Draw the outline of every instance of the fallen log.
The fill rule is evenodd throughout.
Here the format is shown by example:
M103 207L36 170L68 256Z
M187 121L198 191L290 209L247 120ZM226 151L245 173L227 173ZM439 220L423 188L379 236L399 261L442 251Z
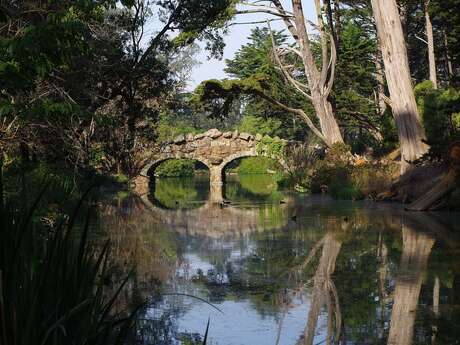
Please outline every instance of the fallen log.
M427 211L435 209L436 207L446 195L458 187L457 184L460 168L460 140L450 145L447 158L449 166L447 171L440 181L435 184L429 191L421 196L405 208L409 211Z

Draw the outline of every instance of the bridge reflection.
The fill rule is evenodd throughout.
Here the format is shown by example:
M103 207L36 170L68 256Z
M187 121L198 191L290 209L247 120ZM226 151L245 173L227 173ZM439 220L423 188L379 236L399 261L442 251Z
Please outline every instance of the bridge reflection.
M282 204L263 204L247 207L243 204L230 205L226 204L216 204L214 199L211 197L201 206L197 208L181 209L166 209L154 204L146 194L140 198L144 206L153 213L160 223L180 233L186 233L194 235L204 235L210 237L219 237L223 235L229 235L241 234L269 229L285 228L289 223L289 216L292 212L293 204L293 200L286 197Z

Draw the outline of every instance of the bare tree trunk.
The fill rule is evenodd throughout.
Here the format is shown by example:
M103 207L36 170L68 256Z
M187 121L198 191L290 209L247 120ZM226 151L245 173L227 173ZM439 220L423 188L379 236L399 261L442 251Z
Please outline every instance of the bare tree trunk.
M328 99L329 98L320 92L315 91L311 93L313 98L312 102L316 113L319 119L321 131L326 139L326 145L331 146L336 143L343 143L343 139L337 122L335 118L332 110L332 106Z
M383 116L386 110L385 95L385 87L384 72L382 64L382 56L380 48L378 47L374 62L376 69L376 79L378 84L377 89L377 96L379 115Z
M410 168L411 163L427 152L429 147L423 142L426 138L420 119L414 94L413 89L404 37L397 5L395 0L371 0L373 10L385 67L385 73L391 99L393 113L397 127L401 150L401 173L406 172Z
M336 23L334 23L334 15L331 3L331 0L325 0L324 2L326 7L326 11L328 24L332 35L334 39L336 46L337 49L338 47L338 36L336 30Z
M400 273L396 280L394 296L394 302L392 311L390 327L387 345L408 345L412 344L414 332L414 324L416 315L416 311L424 273L426 269L429 255L435 240L424 233L418 233L421 229L415 229L407 225L403 225L402 233L403 237L403 251L399 269Z
M435 56L434 44L433 29L429 12L429 6L430 0L425 0L425 7L424 9L425 13L426 31L428 47L429 71L429 76L430 80L433 84L433 86L436 90L438 88L437 81L437 74Z
M306 74L311 92L311 99L320 123L321 130L326 140L326 143L330 146L337 142L343 143L343 139L337 122L332 111L332 107L328 99L333 83L333 79L328 81L329 61L328 41L323 22L320 0L315 0L315 4L321 43L323 64L321 72L318 69L311 49L310 40L307 31L303 8L301 0L292 0L295 26L297 31L299 45ZM335 64L334 58L336 53L334 40L332 39L330 43L332 46L331 61ZM332 71L331 79L334 77L334 72Z
M340 8L339 4L340 0L334 0L334 12L335 26L335 30L337 38L337 48L339 47L340 43L341 29L342 31L341 24L341 17Z
M448 47L448 41L446 33L444 29L443 34L445 49L445 56L447 67L448 77L449 79L454 75L452 62L449 54Z
M322 64L321 68L317 67L306 25L306 20L301 0L292 0L292 13L285 10L280 0L272 0L273 7L264 10L273 15L281 17L290 33L298 45L298 49L293 47L278 48L272 34L273 52L276 63L288 82L301 94L312 102L316 116L319 121L320 129L319 131L302 109L293 109L274 100L270 100L266 94L260 96L281 107L293 113L299 114L316 135L322 139L329 146L338 143L343 143L342 135L329 98L331 93L335 76L335 68L337 57L335 41L332 34L327 34L323 20L323 12L320 0L314 0L318 23L315 27L319 30L320 38ZM283 58L288 53L293 54L301 59L307 83L298 80L296 75L299 71L284 63ZM237 13L252 13L263 10L252 10L240 11ZM252 1L252 6L262 6L256 1Z

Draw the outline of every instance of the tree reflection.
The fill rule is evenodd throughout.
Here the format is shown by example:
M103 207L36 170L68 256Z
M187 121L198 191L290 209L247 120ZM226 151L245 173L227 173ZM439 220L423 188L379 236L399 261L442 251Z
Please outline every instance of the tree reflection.
M126 198L101 207L100 220L112 242L116 278L122 279L134 265L134 273L127 285L119 310L135 308L135 302L148 300L152 302L139 311L133 342L171 344L199 341L199 335L194 333L180 340L187 325L180 324L183 317L193 310L200 312L201 305L161 297L154 286L164 282L168 292L180 290L220 305L246 304L254 316L254 325L258 325L257 317L278 327L271 338L275 344L301 345L322 344L380 344L399 345L435 343L439 345L455 344L458 313L453 309L446 309L446 304L458 301L459 271L455 264L459 246L443 225L430 216L399 214L388 212L379 213L356 207L334 208L327 204L293 202L252 207L222 207L206 204L198 209L168 210L149 207L136 198ZM217 341L225 343L226 330L222 330ZM432 231L441 241L436 244L433 236L421 230ZM293 316L302 314L297 323L293 325ZM291 214L298 216L292 221Z
M305 345L313 344L315 331L322 306L326 305L328 318L327 325L327 333L326 344L330 344L334 339L336 342L340 335L341 321L341 317L339 301L337 290L331 276L334 272L336 264L336 260L339 254L341 247L341 242L337 241L332 233L328 232L323 239L322 250L321 256L313 279L314 283L310 308L308 316L307 326L304 333Z
M147 210L143 202L138 197L125 197L101 204L99 208L99 225L103 231L97 242L101 243L109 241L111 254L108 266L112 268L112 281L121 281L129 276L129 280L118 302L118 311L128 313L147 301L152 297L152 293L158 290L162 282L170 278L179 262L180 256L174 237L162 228L157 217Z
M422 229L414 222L408 220L404 222L402 229L403 248L398 275L395 286L394 297L388 341L389 345L411 345L414 337L414 326L418 302L423 280L423 275L426 270L429 256L435 241L432 236L426 233L420 232Z

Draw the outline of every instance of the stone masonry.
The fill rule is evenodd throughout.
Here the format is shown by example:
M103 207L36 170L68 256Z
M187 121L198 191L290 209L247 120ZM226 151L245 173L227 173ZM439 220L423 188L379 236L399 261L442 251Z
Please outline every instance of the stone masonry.
M140 174L134 181L134 190L139 194L144 194L148 192L149 170L154 168L162 162L169 159L191 159L200 161L209 168L210 174L211 197L215 203L222 201L223 169L230 162L236 159L244 157L259 156L257 149L257 143L262 139L261 135L254 136L247 133L240 133L237 131L223 133L217 129L211 129L204 133L195 135L190 134L186 135L180 135L170 142L163 143L159 148L159 151L153 154L152 160L145 165Z

